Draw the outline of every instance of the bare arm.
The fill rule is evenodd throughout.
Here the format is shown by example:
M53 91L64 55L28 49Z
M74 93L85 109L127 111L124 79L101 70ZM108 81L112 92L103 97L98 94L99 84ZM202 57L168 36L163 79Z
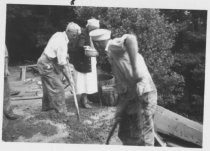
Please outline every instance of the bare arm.
M61 70L64 75L70 86L74 86L74 83L73 78L71 74L72 71L71 71L69 62L67 60L67 64L66 64L62 66L62 70Z
M133 76L135 81L136 79L136 91L138 95L139 96L143 95L143 94L145 90L145 86L147 82L147 78L143 75L140 73L142 72L146 72L144 66L139 67L137 63L138 46L138 43L136 37L133 35L128 35L125 42L125 46L129 56L131 64L133 71ZM140 72L140 70L141 70L143 71ZM143 61L142 63L144 63Z
M125 40L125 43L124 44L128 53L130 60L133 71L133 75L135 80L139 80L141 79L139 71L137 64L137 60L138 48L138 43L136 37L133 35L129 34Z

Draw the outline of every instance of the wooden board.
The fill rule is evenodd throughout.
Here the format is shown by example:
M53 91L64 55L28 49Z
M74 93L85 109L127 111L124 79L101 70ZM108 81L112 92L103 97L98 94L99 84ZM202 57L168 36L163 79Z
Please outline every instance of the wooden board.
M175 113L168 110L160 106L158 106L156 111L155 118L155 127L156 131L161 133L176 137L177 137L186 141L193 143L197 145L202 146L202 139L203 127L202 125L198 123L188 119Z
M21 81L25 81L26 80L26 76L27 68L32 67L30 68L38 67L36 66L38 65L35 64L31 65L19 66L20 70L21 68L20 77Z
M31 100L38 99L42 99L42 95L37 95L39 96L25 96L15 97L11 97L11 101L25 100Z

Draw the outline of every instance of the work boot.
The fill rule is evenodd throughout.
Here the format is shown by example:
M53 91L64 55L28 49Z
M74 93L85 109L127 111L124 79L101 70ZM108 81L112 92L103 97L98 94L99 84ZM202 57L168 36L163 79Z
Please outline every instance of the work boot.
M81 97L80 101L81 99L81 104L83 108L91 109L93 107L88 103L89 101L87 97L87 94L83 94L82 93Z
M7 113L5 110L4 115L5 117L10 120L15 120L19 118L19 115L13 113L13 111L9 110L11 111L7 111Z

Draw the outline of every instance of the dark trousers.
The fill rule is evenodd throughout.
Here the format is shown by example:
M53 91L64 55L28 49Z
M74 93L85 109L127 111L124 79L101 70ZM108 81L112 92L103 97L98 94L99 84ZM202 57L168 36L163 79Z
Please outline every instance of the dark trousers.
M65 98L65 93L62 82L61 81L56 75L50 74L52 75L45 76L41 76L42 85L43 89L42 107L43 110L55 109L57 111L61 112L66 111Z
M128 145L147 146L154 146L154 114L156 109L157 99L157 93L155 92L151 92L146 94L145 94L141 97L137 97L133 100L129 100L129 103L126 109L123 113L119 124L119 130L118 135L124 145Z
M42 54L42 55L39 59L37 64L38 68L41 78L42 85L43 91L42 106L42 110L44 111L53 109L59 112L66 112L65 95L64 87L61 80L62 75L58 68L56 68L57 65L54 60L50 60L46 55Z

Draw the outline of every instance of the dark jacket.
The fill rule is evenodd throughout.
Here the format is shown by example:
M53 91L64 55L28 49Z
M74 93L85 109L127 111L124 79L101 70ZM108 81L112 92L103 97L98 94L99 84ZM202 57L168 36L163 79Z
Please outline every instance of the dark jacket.
M80 72L85 73L91 72L91 57L89 57L85 55L85 51L83 47L84 46L88 46L86 45L90 46L90 38L88 34L88 31L87 30L83 30L74 48L73 49L75 50L71 50L69 51L71 63L73 64L75 69Z

